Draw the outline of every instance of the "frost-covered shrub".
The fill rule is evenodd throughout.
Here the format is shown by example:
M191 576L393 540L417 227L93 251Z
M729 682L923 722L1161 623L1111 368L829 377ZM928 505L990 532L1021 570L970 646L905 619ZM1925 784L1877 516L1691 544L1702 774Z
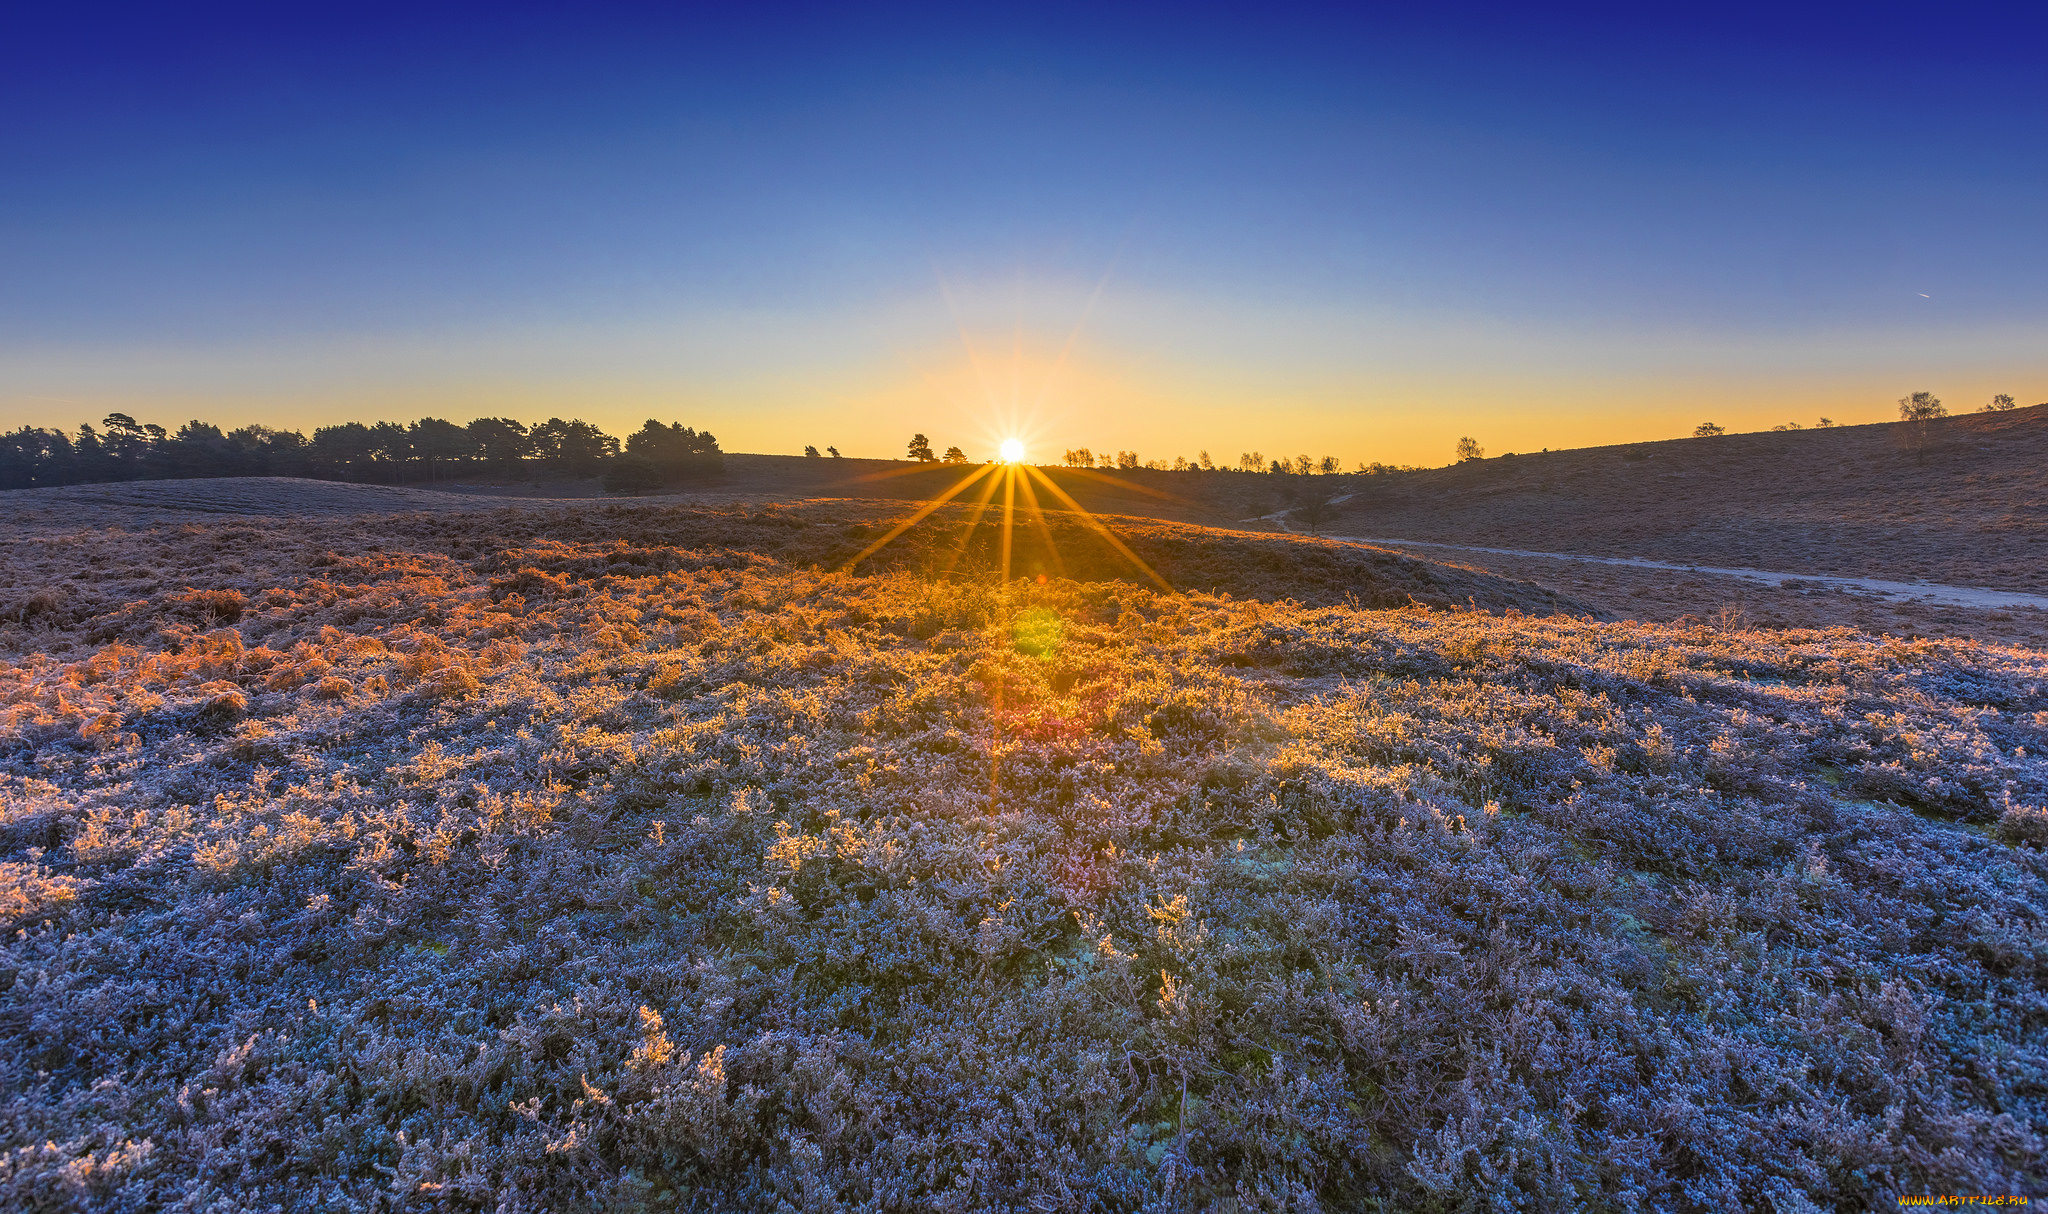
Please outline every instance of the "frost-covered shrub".
M2011 804L2006 807L1998 820L1995 832L2000 839L2015 845L2025 844L2037 847L2048 847L2048 810L2037 806Z
M2044 893L2048 659L2032 651L1829 632L1739 631L1162 593L1123 582L836 573L690 534L664 544L645 511L585 512L83 538L7 549L23 580L52 585L61 561L158 568L163 586L66 591L65 622L0 623L0 1025L0 1201L6 1208L639 1209L1826 1209L1889 1206L1900 1193L2026 1192L2044 1165ZM246 572L239 620L192 612L178 581L227 533ZM745 536L810 543L816 520L788 511L747 518ZM865 546L836 525L817 544Z

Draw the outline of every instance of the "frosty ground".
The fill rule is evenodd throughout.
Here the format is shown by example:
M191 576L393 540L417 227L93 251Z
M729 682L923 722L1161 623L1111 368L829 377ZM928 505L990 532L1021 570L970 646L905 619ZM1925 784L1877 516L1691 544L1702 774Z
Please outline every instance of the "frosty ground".
M1133 529L1133 545L1177 590L1112 579L1094 556L1003 583L980 541L948 571L944 530L847 574L836 566L886 523L885 511L582 507L377 519L215 520L134 529L47 518L6 538L0 599L0 907L11 933L0 966L6 1205L119 1209L1847 1209L1893 1205L1899 1193L2028 1193L2044 1159L2048 655L2030 648L1825 631L1605 622L1554 594L1478 572L1292 540Z

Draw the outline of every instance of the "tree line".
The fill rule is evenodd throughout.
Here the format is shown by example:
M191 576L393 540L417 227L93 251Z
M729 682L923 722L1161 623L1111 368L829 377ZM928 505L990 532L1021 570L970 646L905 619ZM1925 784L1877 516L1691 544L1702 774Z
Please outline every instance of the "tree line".
M1338 457L1328 455L1315 459L1305 454L1294 457L1267 459L1261 452L1242 452L1234 466L1216 461L1207 450L1200 450L1195 457L1177 456L1172 459L1141 459L1136 451L1124 450L1098 455L1085 446L1063 450L1062 463L1065 467L1126 471L1141 469L1160 471L1234 471L1287 476L1336 475L1356 474L1371 475L1423 470L1419 466L1360 461L1352 469L1345 469ZM949 446L943 455L936 454L926 434L914 434L907 445L907 457L914 462L959 464L971 462L959 446ZM806 447L806 454L816 454L815 449Z
M713 476L722 469L722 451L711 432L651 420L623 441L582 420L553 418L531 427L510 418L478 418L465 425L430 417L411 422L346 423L316 429L310 436L255 424L230 430L193 419L174 432L113 412L97 427L85 423L73 434L30 426L0 434L0 489L115 481L233 476L293 476L378 484L419 484L478 474L515 477L600 477L611 492L638 492Z

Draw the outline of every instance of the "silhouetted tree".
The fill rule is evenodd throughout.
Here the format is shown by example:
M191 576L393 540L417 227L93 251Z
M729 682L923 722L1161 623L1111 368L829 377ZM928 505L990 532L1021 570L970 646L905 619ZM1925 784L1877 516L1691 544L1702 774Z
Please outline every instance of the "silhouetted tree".
M532 443L525 425L510 418L478 418L469 423L466 430L477 456L489 467L501 473L509 473L518 469L531 453Z
M73 463L81 481L104 481L124 479L118 461L113 458L96 430L88 423L82 423L72 441Z
M942 462L949 464L964 464L968 462L966 454L961 448L956 445L948 447L942 458Z
M1709 421L1700 423L1693 432L1693 437L1707 437L1725 434L1724 428L1716 423Z
M310 442L310 455L316 469L324 475L346 480L367 480L373 442L370 428L356 421L316 429Z
M133 479L146 475L145 469L155 445L163 441L167 435L161 426L139 424L127 414L116 412L108 415L103 421L105 432L99 454L116 469L113 479Z
M822 457L818 448L813 445L806 445L803 450L803 454L807 458L817 459Z
M605 434L597 427L579 419L567 421L553 417L530 431L535 456L552 472L580 477L596 476L606 461L619 453L618 439Z
M557 472L593 472L618 451L617 442L586 422L555 419L535 431L546 441L537 447L524 425L511 419L479 418L464 426L428 417L409 424L351 422L318 428L310 441L301 433L251 423L223 434L221 427L199 419L189 420L174 433L117 412L104 420L105 431L83 424L74 437L29 427L0 436L0 488L162 477L305 475L359 481L401 481L422 472L434 479L482 463L501 473L518 468L536 454ZM717 458L715 438L679 427L666 428L702 457Z
M715 438L708 430L701 432L677 423L665 426L650 418L640 430L626 440L626 453L648 460L667 481L700 479L723 470L722 453Z
M1947 416L1947 410L1940 400L1930 392L1920 391L1898 401L1901 420L1912 422L1923 422Z
M178 431L155 448L155 466L149 474L156 476L181 477L205 477L231 475L247 472L247 462L237 458L241 453L230 448L227 438L217 426L194 419L181 426Z
M1064 454L1064 463L1070 467L1090 468L1094 465L1094 457L1092 451L1085 447L1066 450Z
M229 449L245 462L246 475L303 476L310 471L307 458L307 439L297 431L280 431L258 423L228 431L226 438Z
M1129 450L1119 450L1116 456L1116 467L1121 470L1132 470L1138 468L1140 463L1137 453Z
M934 462L937 458L933 452L928 439L923 433L913 435L907 446L908 456L911 460L922 462Z
M1484 449L1471 437L1462 437L1456 442L1455 453L1456 462L1461 463L1484 458Z
M1930 392L1920 391L1899 400L1900 419L1905 423L1904 442L1914 453L1917 461L1924 462L1930 439L1931 421L1947 416L1947 410L1940 400Z
M425 462L429 481L437 480L444 465L455 465L468 462L477 449L465 428L443 419L423 418L412 423L408 430L408 439L414 458Z
M1948 418L1948 405L1942 404L1942 398L1928 391L1918 391L1907 397L1898 397L1898 419L1902 422L1930 422L1936 418Z
M2009 394L2002 393L1993 396L1990 401L1979 411L1986 412L1996 412L2012 410L2016 408L2015 398Z
M62 431L23 427L0 436L0 488L13 489L72 483L75 472L72 441Z
M414 456L411 435L404 424L382 420L370 427L372 466L381 480L402 482L405 467Z
M826 449L829 455L835 459L842 458L841 454L835 446L828 446Z

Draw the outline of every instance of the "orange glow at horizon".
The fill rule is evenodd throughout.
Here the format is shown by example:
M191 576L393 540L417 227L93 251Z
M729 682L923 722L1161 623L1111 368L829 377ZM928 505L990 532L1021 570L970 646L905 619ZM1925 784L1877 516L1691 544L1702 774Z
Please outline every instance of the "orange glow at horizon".
M1006 584L1010 579L1012 538L1019 511L1051 543L1051 532L1045 521L1045 510L1033 486L1043 487L1139 572L1160 589L1171 594L1172 586L1119 538L1109 526L1084 507L1039 468L1019 462L986 464L969 473L842 564L842 572L849 572L979 482L985 482L944 570L950 574L987 511L994 505L993 496L999 486L1003 496L1000 508L1000 577ZM1063 569L1064 563L1053 548L1052 557ZM1017 501L1021 489L1024 502Z
M1898 397L1923 388L1967 409L2006 392L2027 403L2048 398L2048 370L2033 323L1934 326L1921 319L1862 332L1742 331L1703 341L1692 329L1512 321L1473 311L1429 311L1176 292L1096 273L1020 271L1016 276L985 273L788 311L710 305L529 323L148 342L116 335L83 344L1 342L0 427L75 429L117 411L173 430L190 418L231 430L254 423L305 434L336 424L509 417L534 426L552 416L581 419L622 438L651 418L714 431L727 453L797 454L809 445L867 459L900 459L910 434L990 460L1013 437L1044 465L1060 464L1063 450L1133 451L1143 464L1209 456L1227 468L1249 454L1442 467L1467 434L1493 455L1687 437L1704 420L1736 433L1828 417L1845 426L1894 420Z

